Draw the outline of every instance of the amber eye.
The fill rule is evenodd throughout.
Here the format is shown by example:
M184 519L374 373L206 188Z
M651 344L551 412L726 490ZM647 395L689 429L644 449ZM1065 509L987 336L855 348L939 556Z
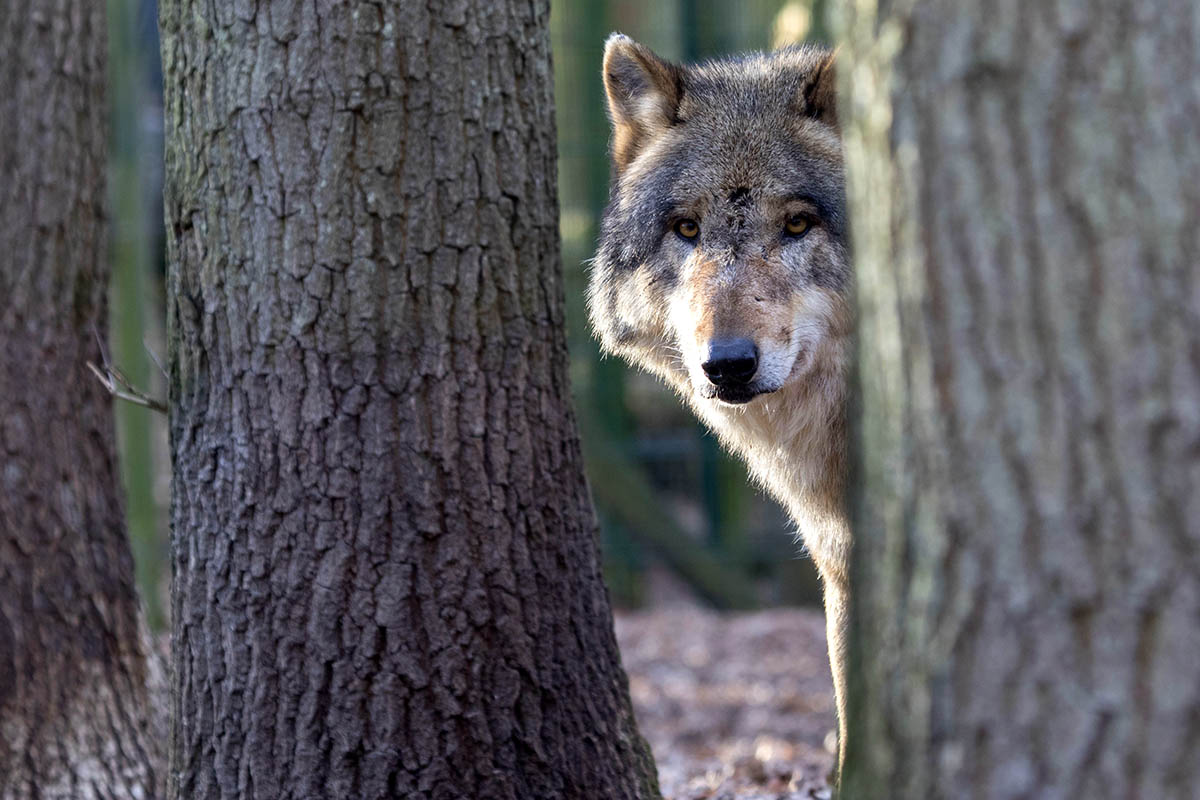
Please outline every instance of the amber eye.
M679 235L687 239L693 239L699 234L699 225L695 220L689 219L683 219L676 223L674 230Z
M811 223L805 216L796 215L788 219L785 224L785 229L786 233L792 236L802 236L809 230Z

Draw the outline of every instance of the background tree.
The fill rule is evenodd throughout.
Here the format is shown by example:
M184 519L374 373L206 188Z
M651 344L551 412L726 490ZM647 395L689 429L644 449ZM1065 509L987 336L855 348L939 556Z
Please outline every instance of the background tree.
M106 326L107 261L105 219L105 5L72 0L34 6L5 0L0 3L0 87L0 170L0 299L0 524L0 798L148 798L156 796L153 739L148 733L147 664L139 632L139 613L116 473L111 399L86 370L87 360L100 360L96 335Z
M174 466L172 794L190 798L348 797L639 798L657 796L653 763L634 725L596 554L595 531L569 402L554 177L555 152L546 2L315 6L295 1L255 6L182 0L162 4L163 61L166 81L171 427Z
M1200 137L1196 137L1199 9L1191 3L965 3L942 0L883 4L862 0L844 5L845 132L861 314L855 622L856 683L845 796L855 798L1191 798L1200 782L1200 418Z

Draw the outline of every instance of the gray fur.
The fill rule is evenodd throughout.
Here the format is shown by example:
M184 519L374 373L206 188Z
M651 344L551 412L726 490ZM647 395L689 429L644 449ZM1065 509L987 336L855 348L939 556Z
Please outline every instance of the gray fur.
M605 48L605 85L613 128L613 181L588 288L591 322L604 347L663 377L730 448L746 460L754 476L788 507L825 582L830 647L844 748L844 646L850 534L841 505L845 479L845 391L851 339L846 203L831 54L818 48L797 47L766 54L752 54L685 67L669 64L629 38L614 34ZM754 343L749 370L728 382L713 367L722 342L748 340Z

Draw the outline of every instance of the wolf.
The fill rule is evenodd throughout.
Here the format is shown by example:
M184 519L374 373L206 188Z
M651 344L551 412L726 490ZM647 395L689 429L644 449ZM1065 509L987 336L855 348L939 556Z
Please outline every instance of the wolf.
M846 749L845 670L850 532L842 502L846 478L846 400L852 329L843 161L836 106L834 54L816 47L797 47L689 66L672 64L626 36L614 33L606 42L602 71L612 129L612 181L588 288L589 318L603 349L663 378L788 510L822 578L839 729L839 765Z

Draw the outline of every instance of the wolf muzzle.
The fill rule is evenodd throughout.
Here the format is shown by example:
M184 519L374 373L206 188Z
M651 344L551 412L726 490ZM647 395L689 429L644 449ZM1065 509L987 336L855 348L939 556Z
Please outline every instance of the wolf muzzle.
M715 339L709 343L707 357L701 364L702 370L710 383L709 392L701 391L701 396L716 397L725 402L738 404L748 402L761 392L751 385L758 372L760 353L754 341L748 338Z
M754 342L746 337L722 340L715 340L709 343L708 357L701 365L703 371L710 381L719 388L724 387L732 388L736 386L748 384L757 372L759 355L758 349Z

